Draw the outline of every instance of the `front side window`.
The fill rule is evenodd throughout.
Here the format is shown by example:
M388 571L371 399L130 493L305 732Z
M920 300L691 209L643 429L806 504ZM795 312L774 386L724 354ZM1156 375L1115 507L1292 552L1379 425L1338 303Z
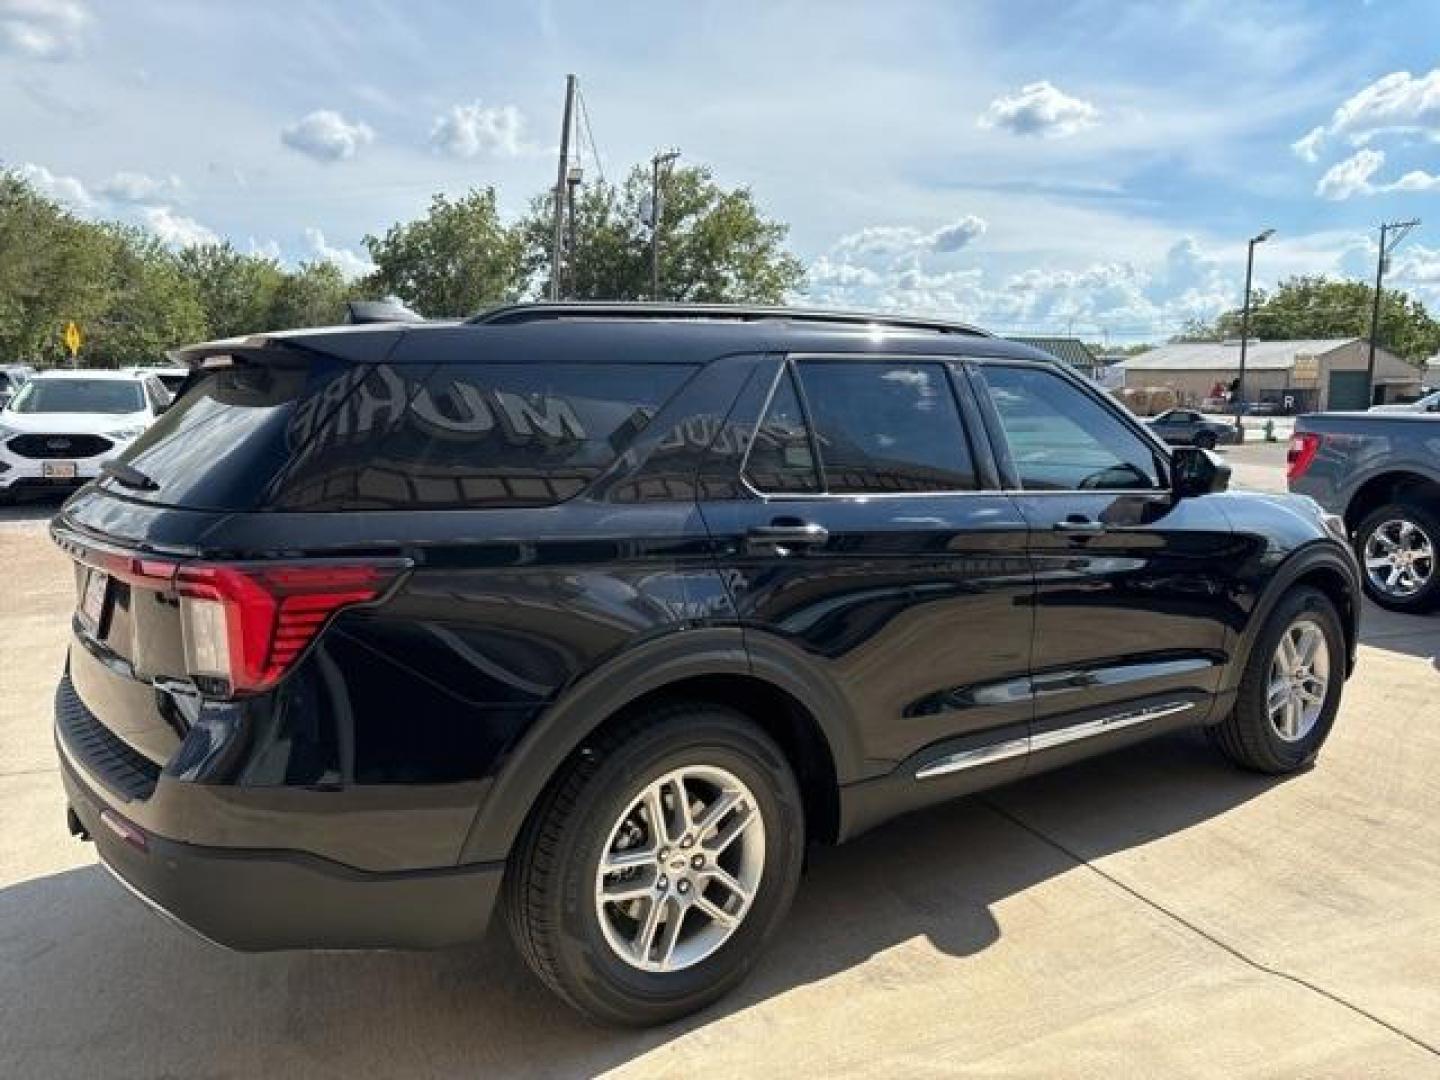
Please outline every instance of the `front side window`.
M31 380L17 393L9 408L16 412L29 414L52 413L127 414L144 410L145 406L139 382L107 379L65 378Z
M827 493L937 492L974 490L977 486L974 465L946 368L938 362L872 362L805 360L798 368L818 448Z
M1126 425L1120 417L1058 375L1042 369L988 364L982 370L993 402L998 413L1022 487L1028 490L1150 490L1162 487L1155 454L1149 444Z

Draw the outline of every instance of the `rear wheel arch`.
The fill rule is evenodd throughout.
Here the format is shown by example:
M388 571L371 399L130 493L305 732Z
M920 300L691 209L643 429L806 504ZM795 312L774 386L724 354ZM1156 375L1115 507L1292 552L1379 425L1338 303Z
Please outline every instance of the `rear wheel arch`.
M648 708L676 702L714 703L740 711L782 747L800 783L805 802L808 835L826 842L838 834L840 784L855 777L859 748L812 689L795 680L767 677L752 670L743 649L721 644L727 631L714 631L710 649L671 659L650 656L651 650L640 650L594 674L564 700L545 712L518 745L478 809L460 854L460 863L506 859L528 817L565 766L590 741Z
M1383 472L1366 480L1357 488L1347 504L1344 516L1348 532L1353 535L1362 521L1378 508L1393 503L1401 504L1416 503L1440 512L1440 478L1408 470Z

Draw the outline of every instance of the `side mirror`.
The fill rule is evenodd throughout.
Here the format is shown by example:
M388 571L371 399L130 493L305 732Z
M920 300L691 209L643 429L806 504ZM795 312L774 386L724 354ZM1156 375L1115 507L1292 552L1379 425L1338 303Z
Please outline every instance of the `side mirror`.
M1171 456L1173 492L1178 499L1222 492L1228 489L1232 469L1214 452L1195 446L1181 446L1175 448Z

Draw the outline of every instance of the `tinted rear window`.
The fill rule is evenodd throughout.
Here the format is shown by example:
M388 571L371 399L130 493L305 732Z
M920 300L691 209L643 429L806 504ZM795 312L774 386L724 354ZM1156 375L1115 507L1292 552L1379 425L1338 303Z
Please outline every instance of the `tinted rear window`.
M689 365L562 364L443 365L416 375L398 368L380 369L374 391L393 401L398 380L404 380L404 411L370 408L370 388L362 387L315 437L293 469L278 502L284 508L312 510L545 506L573 497L608 467L695 370Z
M300 445L295 420L334 398L325 391L338 369L324 365L290 367L243 365L211 371L198 378L194 386L152 425L121 458L155 482L155 491L140 491L106 478L101 485L134 498L200 509L243 510L265 505L270 489Z

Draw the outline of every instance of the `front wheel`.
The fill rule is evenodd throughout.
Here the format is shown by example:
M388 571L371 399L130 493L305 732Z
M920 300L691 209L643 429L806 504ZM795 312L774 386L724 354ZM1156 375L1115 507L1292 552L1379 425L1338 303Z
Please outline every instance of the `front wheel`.
M594 740L572 760L537 806L514 852L507 873L507 913L518 948L544 982L575 1007L604 1023L656 1025L698 1010L726 993L748 974L790 906L798 881L805 846L801 795L785 755L765 733L739 713L713 704L680 704L653 710Z
M1377 509L1362 521L1356 535L1356 551L1363 568L1366 593L1377 603L1392 610L1409 613L1422 613L1440 606L1440 574L1436 567L1437 551L1440 547L1440 515L1431 509L1414 504L1395 503Z
M1312 763L1329 733L1340 703L1346 670L1346 645L1340 619L1330 598L1316 589L1303 585L1282 596L1256 638L1243 673L1234 710L1224 721L1209 730L1213 739L1225 755L1241 767L1273 774L1296 772Z

